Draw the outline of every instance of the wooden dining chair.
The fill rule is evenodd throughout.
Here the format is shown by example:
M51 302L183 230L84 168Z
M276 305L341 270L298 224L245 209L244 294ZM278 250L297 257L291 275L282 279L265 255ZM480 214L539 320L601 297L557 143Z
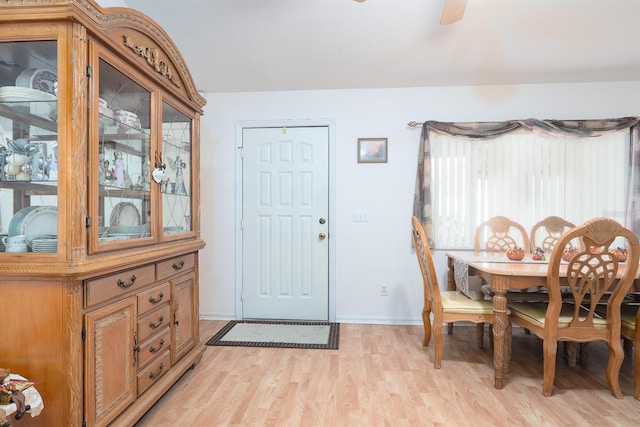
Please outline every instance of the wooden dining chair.
M547 278L548 302L508 302L511 321L530 331L543 339L544 362L543 391L544 396L551 396L554 382L558 341L581 342L605 341L609 349L609 357L606 369L606 376L612 394L617 398L623 398L618 379L624 355L621 339L621 305L635 278L640 257L640 245L635 234L612 219L604 218L595 218L563 234L559 239L549 258ZM585 245L568 263L562 260L564 248L573 239L582 239ZM627 263L622 263L608 250L621 241L615 239L625 239L628 250ZM606 305L606 318L597 315L598 304ZM563 292L562 287L570 292Z
M474 237L474 250L478 252L483 250L489 252L504 252L511 247L521 247L525 252L530 253L530 247L529 238L526 230L521 224L504 216L495 216L480 224L476 229Z
M514 247L520 247L527 253L531 253L529 239L526 229L519 223L505 216L494 216L480 224L476 229L474 237L474 251L478 252L482 251L491 252L506 252L507 249ZM481 289L487 299L491 299L493 295L493 291L490 284L482 281ZM538 290L535 288L523 292L519 291L513 292L519 294L518 298L524 297L524 294Z
M569 229L574 228L576 225L558 216L550 216L538 222L533 226L529 235L530 245L530 251L534 253L538 247L545 253L551 253L556 244L557 241L562 234Z
M442 330L444 322L469 322L477 324L493 324L493 307L490 301L471 299L459 291L441 291L438 284L437 276L431 253L424 230L418 218L414 216L412 222L413 239L419 266L422 274L423 284L424 304L422 312L422 316L424 327L424 333L423 346L428 346L433 333L435 345L434 368L440 369L443 352ZM478 327L478 347L483 348L483 329ZM433 324L430 318L433 314Z
M634 377L634 385L633 394L635 399L640 400L640 328L636 327L640 324L640 306L636 304L623 304L621 310L621 334L626 343L631 343Z

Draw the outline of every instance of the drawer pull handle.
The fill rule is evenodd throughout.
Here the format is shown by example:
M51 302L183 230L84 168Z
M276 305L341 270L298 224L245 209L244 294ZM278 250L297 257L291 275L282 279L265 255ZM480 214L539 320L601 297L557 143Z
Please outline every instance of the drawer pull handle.
M148 374L149 379L153 379L160 375L162 372L164 368L164 364L162 362L159 366L159 369L157 373L151 372L150 371L149 376Z
M164 339L161 339L159 343L159 347L157 348L153 346L150 346L149 351L151 353L155 353L157 352L163 347L164 343Z
M172 266L173 269L177 271L181 270L184 266L184 260L183 260L178 263L174 263Z
M122 279L118 279L117 283L118 287L123 288L125 289L130 287L134 284L137 279L138 278L134 275L132 275L130 279L130 283L125 283Z
M163 323L164 319L165 318L161 315L158 323L155 323L152 321L149 322L149 326L151 329L155 329L159 327Z
M164 296L164 293L162 292L160 292L157 299L152 296L149 297L149 302L152 304L156 304L162 301Z

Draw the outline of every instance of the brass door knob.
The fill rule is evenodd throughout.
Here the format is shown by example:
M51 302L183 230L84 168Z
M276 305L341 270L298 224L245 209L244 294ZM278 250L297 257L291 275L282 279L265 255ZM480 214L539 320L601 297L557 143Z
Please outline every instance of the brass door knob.
M320 240L324 240L326 238L326 234L324 233L320 233L318 237L319 237Z

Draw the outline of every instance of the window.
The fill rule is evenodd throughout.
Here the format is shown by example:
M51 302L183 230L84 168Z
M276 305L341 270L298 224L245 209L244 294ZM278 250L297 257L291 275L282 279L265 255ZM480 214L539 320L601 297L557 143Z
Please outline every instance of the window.
M625 130L591 137L556 136L540 132L519 130L491 139L473 139L434 132L429 134L431 153L431 201L434 245L439 249L467 249L473 247L473 236L477 225L492 216L504 215L520 223L528 229L539 220L551 215L558 215L578 225L595 216L611 217L624 225L629 167L630 143L629 128Z

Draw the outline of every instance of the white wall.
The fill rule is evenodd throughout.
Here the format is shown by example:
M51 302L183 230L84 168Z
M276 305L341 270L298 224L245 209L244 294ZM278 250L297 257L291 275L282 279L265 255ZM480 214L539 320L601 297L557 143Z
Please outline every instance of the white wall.
M235 318L235 310L235 195L236 123L240 121L322 119L334 119L336 124L335 193L335 230L336 254L335 277L337 322L419 323L422 306L422 286L417 262L410 243L410 223L420 129L406 126L409 121L439 120L444 121L483 121L530 118L549 119L593 119L640 115L640 82L620 83L505 86L499 87L447 87L391 89L205 94L208 101L202 121L201 177L202 235L208 246L201 252L200 275L200 309L202 318ZM386 137L389 141L388 164L357 164L356 159L356 142L359 137ZM442 253L435 253L441 286L446 284L446 264ZM355 224L351 219L354 208L369 211L369 222ZM389 284L389 297L379 296L379 284Z

